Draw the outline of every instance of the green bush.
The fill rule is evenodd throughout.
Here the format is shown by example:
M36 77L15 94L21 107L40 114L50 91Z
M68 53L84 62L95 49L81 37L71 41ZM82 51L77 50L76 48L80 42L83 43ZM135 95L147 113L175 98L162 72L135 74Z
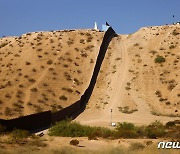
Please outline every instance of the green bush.
M154 62L155 60L155 63L161 63L165 62L165 58L163 56L159 56L159 55L155 58Z
M63 121L56 123L53 127L49 129L49 135L51 136L55 136L72 137L81 137L86 136L90 139L94 139L96 137L100 137L107 138L111 136L112 136L113 132L112 130L106 128L98 127L93 127L80 125L79 123L75 122L70 122L68 119L67 121Z
M85 136L84 134L83 125L82 127L79 123L73 122L71 124L69 120L66 121L62 121L55 124L57 125L54 125L51 129L50 127L49 134L51 136L56 136L71 137L78 137Z
M70 141L70 144L76 146L80 143L79 142L77 139L74 139Z
M163 137L161 136L165 135L165 126L160 122L158 121L154 121L156 122L153 122L145 128L145 135L149 138L154 138Z
M28 131L26 130L14 129L16 130L13 130L10 134L10 139L12 143L17 143L23 139L28 137L30 135Z
M154 138L161 137L165 135L165 126L161 123L157 121L154 122L147 126L135 126L134 124L130 123L122 122L124 123L118 123L116 128L117 129L113 130L107 128L99 127L93 127L82 125L76 122L70 122L70 120L65 120L67 121L61 121L57 123L49 129L49 135L52 136L74 137L88 137L89 140L96 139L98 138L96 137L109 138L113 139L118 138L136 138L143 137Z
M137 128L134 124L130 123L122 122L124 123L118 123L116 130L119 131L117 133L118 137L129 138L136 138L140 136L140 134L138 132L138 126Z

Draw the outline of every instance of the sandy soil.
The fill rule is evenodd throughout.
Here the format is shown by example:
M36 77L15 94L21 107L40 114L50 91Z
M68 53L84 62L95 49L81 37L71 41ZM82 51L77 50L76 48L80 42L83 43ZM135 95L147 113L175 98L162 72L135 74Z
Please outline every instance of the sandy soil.
M132 122L139 125L146 124L158 120L164 123L171 120L179 119L180 100L179 96L180 90L180 80L179 76L180 70L179 53L180 46L179 35L172 35L173 31L180 32L180 26L171 26L148 27L140 29L138 32L130 35L119 35L119 37L113 39L108 50L105 58L95 87L85 112L80 115L75 120L83 124L104 126L108 127L111 121L111 108L112 110L112 122ZM159 64L155 63L154 60L157 55L165 56L166 62ZM160 91L161 96L156 96L156 91ZM170 49L171 44L175 46L173 49ZM153 55L151 52L153 51L157 52ZM171 82L175 82L174 86ZM168 76L166 72L169 72Z

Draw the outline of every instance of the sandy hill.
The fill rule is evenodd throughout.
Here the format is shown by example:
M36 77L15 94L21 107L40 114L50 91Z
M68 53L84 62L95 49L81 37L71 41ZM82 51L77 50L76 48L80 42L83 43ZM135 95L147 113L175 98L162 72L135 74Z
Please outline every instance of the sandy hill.
M111 108L112 110L112 122L124 121L133 122L139 124L146 124L158 119L163 122L174 119L179 119L180 113L180 25L166 25L168 26L145 27L133 34L127 35L120 35L112 40L109 47L102 65L100 73L98 76L97 82L90 100L88 103L87 110L76 119L77 120L85 124L107 126L111 120Z
M90 30L66 30L62 31L40 32L27 33L19 37L6 37L0 39L0 118L9 119L21 116L48 110L56 111L70 105L79 99L89 84L91 78L101 42L104 33Z
M116 122L121 121L133 122L139 124L145 124L155 120L166 122L173 119L179 119L180 113L180 25L169 25L165 26L149 27L142 28L134 34L126 35L120 35L112 39L109 46L105 57L93 92L86 109L76 120L85 124L106 126L109 124L112 110L112 121ZM99 49L104 33L90 30L78 30L66 31L41 32L28 33L18 37L0 38L0 118L4 118L8 119L33 113L49 110L56 111L70 105L80 98L83 93L88 86L92 75Z

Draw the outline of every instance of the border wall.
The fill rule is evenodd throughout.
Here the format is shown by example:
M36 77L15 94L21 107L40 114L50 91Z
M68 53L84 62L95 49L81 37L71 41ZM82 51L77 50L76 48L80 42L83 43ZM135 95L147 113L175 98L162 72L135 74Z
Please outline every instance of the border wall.
M98 56L96 62L91 80L89 85L80 99L71 105L61 110L54 113L50 111L40 112L42 113L33 114L13 119L9 120L6 120L0 119L0 124L6 127L7 130L11 130L15 128L20 129L24 129L30 131L36 132L39 130L43 130L44 128L48 128L50 125L55 123L56 122L63 120L67 118L71 118L73 119L76 117L85 110L86 105L90 98L94 88L100 69L108 47L110 42L115 35L116 37L116 34L114 30L113 30L110 26L106 32L105 32L102 43L101 44Z

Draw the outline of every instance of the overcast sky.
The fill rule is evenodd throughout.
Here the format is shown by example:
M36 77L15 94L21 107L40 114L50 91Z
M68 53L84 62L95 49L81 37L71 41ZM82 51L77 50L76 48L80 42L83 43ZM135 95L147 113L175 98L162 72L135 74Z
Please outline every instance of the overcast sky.
M35 31L47 31L51 30L72 29L82 29L93 28L95 20L101 29L101 25L107 21L114 28L116 32L120 34L128 33L132 33L136 31L140 28L146 26L151 26L168 24L172 24L173 20L173 16L175 14L174 21L180 21L180 0L0 0L0 37L5 36L9 36L20 35L24 33Z

